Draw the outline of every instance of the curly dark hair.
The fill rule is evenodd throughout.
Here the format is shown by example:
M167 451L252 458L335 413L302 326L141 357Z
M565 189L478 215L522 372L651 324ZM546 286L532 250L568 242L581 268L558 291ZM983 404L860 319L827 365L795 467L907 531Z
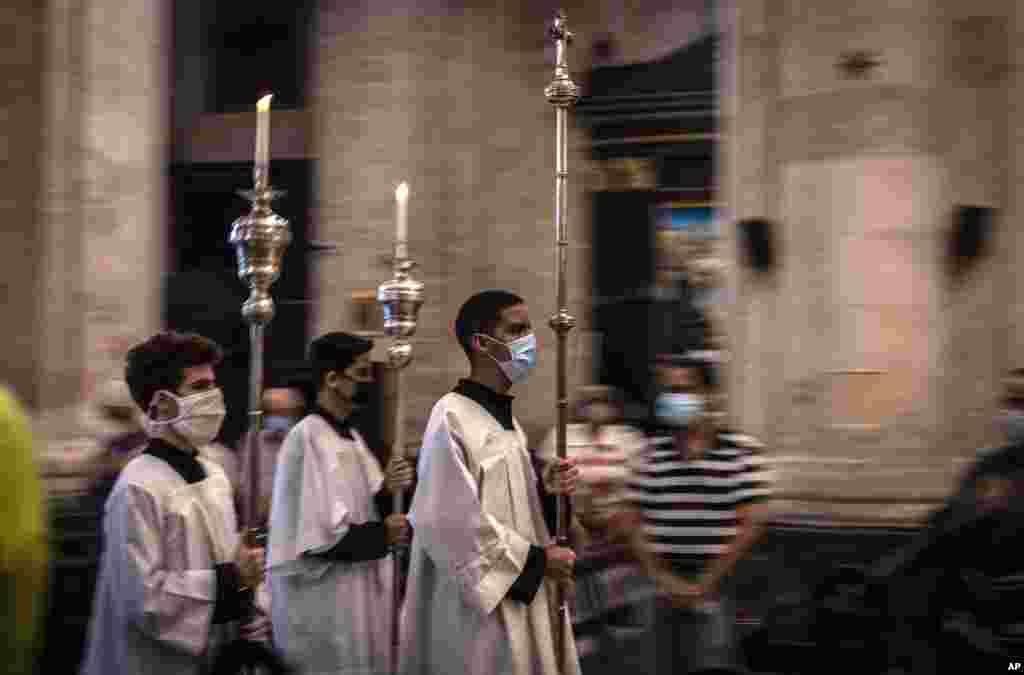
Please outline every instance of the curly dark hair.
M126 357L125 379L133 399L144 412L148 409L154 395L161 390L175 391L182 384L185 368L203 365L218 365L223 358L223 351L217 343L197 333L160 332L129 350Z

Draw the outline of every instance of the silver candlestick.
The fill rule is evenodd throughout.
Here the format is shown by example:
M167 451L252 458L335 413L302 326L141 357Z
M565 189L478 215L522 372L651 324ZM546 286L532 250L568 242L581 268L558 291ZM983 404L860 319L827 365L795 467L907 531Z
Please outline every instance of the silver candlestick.
M405 395L402 372L412 360L412 345L408 338L413 336L417 328L419 311L424 301L424 285L412 278L411 273L415 263L404 255L406 241L396 241L394 249L393 278L379 286L377 299L383 310L385 334L393 339L387 351L389 367L393 369L395 377L396 405L395 425L392 457L405 457L404 409ZM391 655L392 671L398 673L399 617L404 588L404 568L408 551L406 546L395 546L393 550L394 574L391 637ZM404 509L404 494L396 490L393 494L393 513L402 513Z
M545 89L545 98L556 109L555 230L557 312L549 319L549 326L555 331L557 338L556 379L557 414L556 439L556 457L560 460L566 459L566 443L568 416L567 372L568 358L568 334L575 325L575 319L569 312L567 306L567 250L569 245L567 215L567 158L568 132L567 125L568 109L579 99L579 89L571 78L566 58L567 49L574 36L567 28L565 12L559 10L547 34L556 43L556 61L554 77ZM568 599L565 591L560 585L557 591L558 621L555 627L556 649L559 667L563 673L573 672L566 661L572 656L566 652L563 630L569 618ZM556 501L556 542L561 546L569 546L570 505L566 496L559 496Z
M270 188L266 175L257 175L255 189L238 193L252 202L252 211L234 221L228 241L235 247L238 264L238 276L250 288L250 295L242 306L242 315L249 324L251 352L249 398L249 419L246 454L250 463L244 517L250 536L254 536L260 521L260 469L259 434L262 428L262 408L264 353L264 328L274 317L274 302L269 293L270 286L278 279L284 254L292 239L289 222L272 211L270 202L285 193Z

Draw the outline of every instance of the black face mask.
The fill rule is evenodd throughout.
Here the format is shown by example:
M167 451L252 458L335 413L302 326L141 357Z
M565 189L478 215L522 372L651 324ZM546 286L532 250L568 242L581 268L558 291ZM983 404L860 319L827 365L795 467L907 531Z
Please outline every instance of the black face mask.
M365 406L370 404L372 399L370 386L371 387L372 383L366 382L356 382L356 389L352 399L353 403L360 406Z

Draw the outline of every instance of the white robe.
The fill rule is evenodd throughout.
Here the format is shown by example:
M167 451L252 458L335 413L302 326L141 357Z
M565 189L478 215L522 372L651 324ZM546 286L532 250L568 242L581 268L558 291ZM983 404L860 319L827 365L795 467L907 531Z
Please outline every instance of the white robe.
M403 614L402 673L410 675L574 675L580 671L568 616L561 616L562 634L571 665L570 673L560 673L556 659L552 586L545 580L529 606L504 597L526 565L530 545L544 546L552 542L545 523L524 433L516 422L516 431L504 430L496 419L472 399L456 393L448 393L432 409L418 463L418 484L409 515L414 528L408 589Z
M279 452L271 511L268 556L273 628L276 643L302 674L384 675L390 672L390 621L392 590L392 557L356 562L333 561L305 555L330 550L348 533L351 525L380 520L373 496L383 485L383 471L356 431L353 440L341 438L325 420L316 414L307 416L289 432Z
M218 645L231 636L232 624L212 625L216 591L215 565L232 560L239 543L231 484L219 466L206 459L199 459L208 477L190 485L170 465L158 458L144 453L127 463L106 503L104 521L105 545L95 596L89 643L81 671L82 675L109 675L113 673L138 673L146 675L180 675L201 672Z

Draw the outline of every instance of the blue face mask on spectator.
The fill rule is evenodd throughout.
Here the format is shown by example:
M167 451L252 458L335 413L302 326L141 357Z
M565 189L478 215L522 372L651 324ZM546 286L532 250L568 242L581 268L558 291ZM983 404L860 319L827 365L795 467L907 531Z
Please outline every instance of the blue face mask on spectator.
M690 393L664 392L657 397L655 404L655 416L661 423L671 427L683 428L691 426L704 412L704 401L701 396Z
M265 431L284 434L288 432L295 425L296 420L290 416L274 415L269 415L264 420L263 427Z

